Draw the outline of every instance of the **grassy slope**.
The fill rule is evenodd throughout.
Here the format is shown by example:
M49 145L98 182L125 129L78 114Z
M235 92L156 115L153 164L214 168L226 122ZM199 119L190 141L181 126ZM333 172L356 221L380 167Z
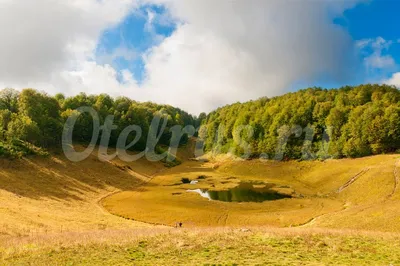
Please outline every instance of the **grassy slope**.
M399 189L395 188L396 164L398 156L386 155L350 160L319 162L260 162L256 161L207 163L187 162L175 168L165 169L162 164L152 163L143 160L127 165L117 160L110 163L101 162L93 154L88 160L77 164L66 161L61 155L48 158L30 158L12 161L0 159L0 264L37 265L113 264L117 265L136 264L173 264L228 263L251 264L257 263L286 264L300 263L315 264L400 264L399 246L400 218ZM262 180L290 186L298 193L303 194L305 198L258 204L227 204L208 201L185 191L190 185L171 186L180 181L181 177L195 178L199 175L210 176L198 186L209 187L213 184L218 188L230 187L240 180ZM121 215L149 222L172 224L179 218L183 218L186 229L180 230L158 227L117 217L106 212L98 202L103 199L104 206ZM364 169L370 169L340 193L336 193L337 189ZM360 231L348 232L342 228L362 229L395 232L390 234L365 233ZM302 224L301 228L276 229L268 226L287 226ZM234 226L251 228L251 232L243 232ZM315 227L336 228L340 231L320 230ZM222 225L232 225L234 228L218 228ZM134 191L111 194L123 190ZM139 186L150 180L148 186Z
M399 198L400 192L396 186L394 172L398 155L383 155L358 159L333 160L324 162L273 162L245 161L241 162L223 161L216 163L201 164L194 162L187 163L167 171L156 177L140 191L125 192L106 198L103 202L104 206L113 213L128 218L137 219L141 221L171 225L180 219L188 227L211 226L242 226L257 225L286 227L299 225L370 230L400 232L400 213ZM275 183L279 186L289 186L301 197L261 203L227 203L215 201L209 201L193 193L186 192L187 189L208 188L215 184L215 190L233 186L241 180L258 180ZM180 179L184 176L194 180L201 175L207 175L207 180L200 180L199 185L180 184ZM369 211L357 216L355 220L351 214L367 207ZM354 177L358 177L348 187L344 187L340 193L336 191ZM379 209L379 214L373 213L374 209Z
M145 178L130 169L151 175L157 172L162 166L145 162L134 163L129 166L131 168L118 167L121 163L117 161L110 163L100 162L94 154L81 163L71 163L61 155L48 158L30 157L19 160L11 160L0 159L0 235L27 235L38 233L91 230L97 229L135 227L144 225L139 223L133 223L109 214L97 203L101 198L118 191L134 189L142 182L139 177ZM145 166L147 171L142 171Z

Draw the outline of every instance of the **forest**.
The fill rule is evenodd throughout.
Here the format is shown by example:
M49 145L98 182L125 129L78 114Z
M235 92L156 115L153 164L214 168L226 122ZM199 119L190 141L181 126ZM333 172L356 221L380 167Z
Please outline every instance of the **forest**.
M225 153L231 152L238 155L246 154L250 157L260 157L275 159L318 159L352 157L360 157L369 155L395 152L400 149L400 91L393 86L368 84L354 87L347 86L339 89L310 88L272 98L266 97L244 103L237 103L219 108L207 115L203 113L197 118L180 109L167 105L161 105L149 102L141 103L125 97L113 98L106 94L88 95L84 93L71 97L65 97L62 93L53 96L31 89L25 89L20 92L9 87L0 91L0 156L22 156L26 154L45 153L47 148L60 147L63 128L65 121L78 107L89 106L98 112L101 125L108 115L113 115L117 128L111 132L110 145L115 146L119 135L124 128L131 125L138 125L143 129L143 135L133 148L138 151L143 151L146 147L146 140L149 127L154 116L161 115L167 118L168 122L158 145L168 145L171 137L170 128L175 125L200 127L198 137L204 141L205 151ZM82 113L75 124L73 140L79 143L89 143L92 137L93 119L90 114ZM127 140L132 142L133 135Z
M80 107L85 106L92 107L99 114L100 126L104 123L105 118L109 115L113 115L116 129L111 132L109 146L115 146L119 135L123 129L130 125L138 125L142 130L142 136L133 148L137 150L145 150L148 127L156 114L168 119L167 126L161 136L158 147L169 144L170 136L169 127L176 125L195 125L196 119L187 113L177 108L167 105L160 105L149 102L141 103L132 100L126 97L113 98L106 94L94 95L88 95L81 93L73 97L66 97L62 94L58 94L53 97L47 94L31 89L25 89L20 92L13 89L7 88L0 91L0 156L11 157L20 157L27 154L45 153L48 148L61 147L61 141L64 124L68 118ZM74 127L73 138L76 143L86 144L90 142L93 132L93 117L88 113L81 113ZM128 143L134 139L134 135L128 137Z
M369 155L396 152L400 147L400 91L393 86L368 84L353 87L348 86L337 89L310 88L272 98L263 98L245 103L237 103L220 108L210 113L202 123L203 127L200 133L205 142L206 151L216 150L223 153L232 152L238 154L248 153L252 157L261 156L265 158L286 159L318 159L367 156ZM283 158L278 156L283 146L285 148ZM242 125L250 127L244 129Z

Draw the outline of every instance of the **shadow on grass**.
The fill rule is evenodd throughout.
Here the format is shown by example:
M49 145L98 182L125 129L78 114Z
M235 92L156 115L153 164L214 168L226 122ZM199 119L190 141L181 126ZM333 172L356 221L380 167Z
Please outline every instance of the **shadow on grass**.
M77 163L67 160L63 154L59 153L46 158L33 156L20 159L11 160L7 159L0 159L0 189L16 194L19 197L26 197L34 199L47 198L58 200L83 200L85 194L95 192L100 189L117 190L135 190L139 186L146 181L147 176L136 173L134 164L121 165L121 163L109 162L100 161L95 154L91 155L84 161Z

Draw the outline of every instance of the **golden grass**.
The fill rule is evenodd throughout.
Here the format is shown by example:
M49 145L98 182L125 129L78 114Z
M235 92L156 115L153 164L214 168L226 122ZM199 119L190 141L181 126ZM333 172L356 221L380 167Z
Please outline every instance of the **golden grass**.
M30 157L19 160L11 160L0 159L0 235L12 235L21 236L41 233L71 231L81 231L97 229L102 230L108 228L144 227L148 225L119 218L108 213L98 203L103 197L119 191L134 189L144 182L138 177L147 178L147 174L155 174L165 167L144 160L127 165L123 163L124 169L120 161L102 162L94 154L81 163L73 163L67 160L61 155L55 155L49 158ZM140 170L142 174L135 172Z
M21 239L14 243L6 242L0 242L0 264L35 265L186 265L208 264L243 265L265 264L272 265L324 265L328 264L343 265L397 265L400 261L400 239L398 235L377 233L294 228L288 229L268 229L255 227L246 230L225 228L191 229L137 229L113 231L95 232L83 234L59 234L42 237L34 237Z
M144 159L128 164L117 159L110 162L101 162L95 153L82 163L73 163L56 154L48 158L29 157L21 160L0 160L0 264L42 265L91 264L107 265L146 264L168 264L230 263L253 264L258 263L281 264L367 264L386 265L399 263L400 203L400 194L397 175L399 155L382 155L356 159L330 160L323 162L290 162L217 160L207 163L189 161L170 169L165 168L162 163L151 163ZM247 180L274 183L280 190L295 191L296 198L258 203L228 203L208 200L185 190L199 188L227 189ZM182 184L181 178L196 179L200 176L206 176L195 185ZM183 231L171 228L178 220L184 223ZM189 158L188 154L180 152L181 158ZM377 233L385 231L393 234ZM245 227L252 230L240 230Z
M212 226L255 226L259 225L284 227L297 226L314 226L317 220L331 219L336 214L340 217L351 210L371 205L377 208L388 206L387 210L381 209L381 216L377 218L376 227L369 221L375 219L373 214L366 214L372 218L363 217L351 226L342 223L343 228L365 229L400 232L400 224L397 217L400 213L400 209L393 207L397 200L392 199L390 204L388 197L392 192L395 186L394 169L398 159L398 155L381 155L357 159L331 160L323 162L307 161L303 162L241 161L226 160L209 163L188 162L157 175L154 179L139 190L122 192L106 198L102 202L105 208L112 213L122 217L157 224L173 225L178 221L182 221L187 227ZM194 193L187 192L188 189L206 188L223 189L235 186L241 180L259 180L289 187L295 191L298 197L294 198L260 203L230 203L207 200ZM208 176L196 185L182 184L180 178L185 177L194 180L201 176ZM318 223L319 226L339 228L338 221ZM339 188L346 184L350 179L349 186L344 188L338 193ZM382 227L382 223L391 223L391 226ZM394 197L400 193L396 189ZM352 219L350 215L348 219L350 223Z

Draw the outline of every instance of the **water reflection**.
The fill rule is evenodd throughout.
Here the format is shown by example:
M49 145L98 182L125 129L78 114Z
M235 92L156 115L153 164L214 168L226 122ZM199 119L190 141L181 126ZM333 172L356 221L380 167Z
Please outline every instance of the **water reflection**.
M211 196L210 196L208 191L199 189L194 189L196 190L188 190L189 192L193 192L197 193L201 196L210 200L212 200Z
M261 186L257 184L246 182L242 182L237 186L233 188L226 190L219 191L202 189L188 190L188 191L197 193L201 196L210 200L215 200L227 202L261 202L281 199L286 198L291 198L290 195L280 193L270 188L276 186L273 184L268 184Z

